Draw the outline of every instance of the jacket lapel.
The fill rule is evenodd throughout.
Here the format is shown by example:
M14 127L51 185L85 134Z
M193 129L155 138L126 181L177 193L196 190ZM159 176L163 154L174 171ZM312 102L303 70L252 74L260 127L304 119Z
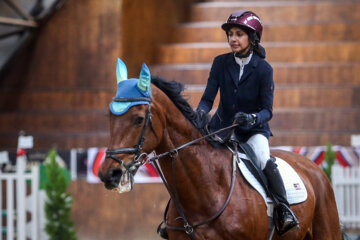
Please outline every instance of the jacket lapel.
M238 64L237 64L233 55L233 53L229 53L227 59L227 65L226 63L227 70L231 77L236 87L238 85L239 81L240 68Z
M253 72L255 69L257 65L257 56L254 52L253 54L250 61L247 65L246 64L243 71L243 75L242 75L240 80L239 82L241 83L245 81L245 80L249 78L249 77Z

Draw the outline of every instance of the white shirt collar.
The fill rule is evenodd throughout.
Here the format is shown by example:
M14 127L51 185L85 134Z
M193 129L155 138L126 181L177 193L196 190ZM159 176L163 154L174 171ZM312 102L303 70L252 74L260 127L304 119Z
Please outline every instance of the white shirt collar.
M237 57L234 55L236 63L238 64L240 69L239 74L239 79L240 81L243 74L245 65L249 63L253 54L252 52L248 57L244 58L241 58Z
M234 55L235 61L236 61L238 65L243 66L244 66L249 63L253 54L253 51L249 56L245 58L241 58L237 57Z

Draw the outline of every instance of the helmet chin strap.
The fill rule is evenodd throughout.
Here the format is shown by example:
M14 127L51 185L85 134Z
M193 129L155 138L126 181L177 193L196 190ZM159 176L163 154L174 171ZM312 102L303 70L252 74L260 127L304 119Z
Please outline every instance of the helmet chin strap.
M242 54L238 52L234 52L234 56L240 58L244 58L248 57L252 52L254 47L251 43L251 45L249 49L246 53Z

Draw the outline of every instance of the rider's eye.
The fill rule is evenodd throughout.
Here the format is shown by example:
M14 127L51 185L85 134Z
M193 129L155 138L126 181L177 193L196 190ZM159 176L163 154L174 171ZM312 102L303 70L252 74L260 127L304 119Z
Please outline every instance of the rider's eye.
M139 125L143 122L144 118L145 117L138 117L136 118L134 123L137 125Z

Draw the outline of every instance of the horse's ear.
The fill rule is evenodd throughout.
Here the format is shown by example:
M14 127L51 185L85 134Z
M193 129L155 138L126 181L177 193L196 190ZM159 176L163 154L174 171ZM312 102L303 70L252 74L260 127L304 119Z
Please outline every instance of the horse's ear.
M124 62L119 58L117 60L116 75L117 79L117 83L122 82L120 81L126 80L128 79L128 75L126 66Z
M146 64L144 63L141 70L139 78L138 85L139 89L140 89L145 92L147 92L148 91L150 87L151 77L150 71Z

